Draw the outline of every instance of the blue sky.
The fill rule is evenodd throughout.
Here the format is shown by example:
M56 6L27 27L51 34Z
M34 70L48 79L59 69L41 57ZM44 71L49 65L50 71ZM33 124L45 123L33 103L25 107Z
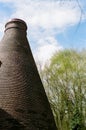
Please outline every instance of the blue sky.
M61 3L59 0L20 0L16 1L10 0L0 0L0 39L2 38L4 30L5 23L9 21L9 19L15 18L19 18L23 19L27 23L28 29L28 38L35 60L40 62L43 64L50 58L55 51L58 51L62 49L69 48L73 48L78 50L85 49L86 47L86 1L84 0L78 0L79 3L77 3L77 0L72 0L71 2L67 0L63 0ZM80 19L81 16L81 21ZM82 14L81 12L82 10Z

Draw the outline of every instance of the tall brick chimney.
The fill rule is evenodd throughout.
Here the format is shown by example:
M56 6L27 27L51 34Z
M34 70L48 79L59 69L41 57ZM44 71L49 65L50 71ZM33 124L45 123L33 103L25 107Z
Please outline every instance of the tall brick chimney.
M17 19L12 19L12 20L8 22L5 26L5 32L3 37L0 43L0 130L57 130L54 120L52 112L47 98L41 81L32 55L30 47L28 42L26 33L27 29L27 25L26 24L23 20Z

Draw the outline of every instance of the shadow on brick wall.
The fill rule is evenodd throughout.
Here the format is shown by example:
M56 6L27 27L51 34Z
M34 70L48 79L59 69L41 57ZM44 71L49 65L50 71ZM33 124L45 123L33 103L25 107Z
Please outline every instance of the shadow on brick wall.
M20 124L17 120L12 117L12 116L2 109L0 109L0 130L24 130L24 126Z

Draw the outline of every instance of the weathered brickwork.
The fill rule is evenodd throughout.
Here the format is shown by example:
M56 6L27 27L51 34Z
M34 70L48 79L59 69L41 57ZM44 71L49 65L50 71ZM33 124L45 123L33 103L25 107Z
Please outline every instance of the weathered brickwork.
M21 20L17 19L14 19L6 24L5 28L5 33L0 44L0 110L0 114L2 113L2 116L0 115L0 130L49 130L56 130L56 128L53 117L52 112L43 87L32 55L26 36L26 32L27 28L26 24Z

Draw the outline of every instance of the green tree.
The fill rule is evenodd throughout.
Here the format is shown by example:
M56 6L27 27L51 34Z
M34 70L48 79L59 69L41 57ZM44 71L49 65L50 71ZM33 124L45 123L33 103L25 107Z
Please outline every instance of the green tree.
M52 57L50 61L50 64L45 66L43 70L41 72L41 76L45 89L51 105L55 119L58 130L85 130L86 128L86 57L84 54L86 53L79 52L72 50L66 50L62 51L58 52L60 53L55 53Z

